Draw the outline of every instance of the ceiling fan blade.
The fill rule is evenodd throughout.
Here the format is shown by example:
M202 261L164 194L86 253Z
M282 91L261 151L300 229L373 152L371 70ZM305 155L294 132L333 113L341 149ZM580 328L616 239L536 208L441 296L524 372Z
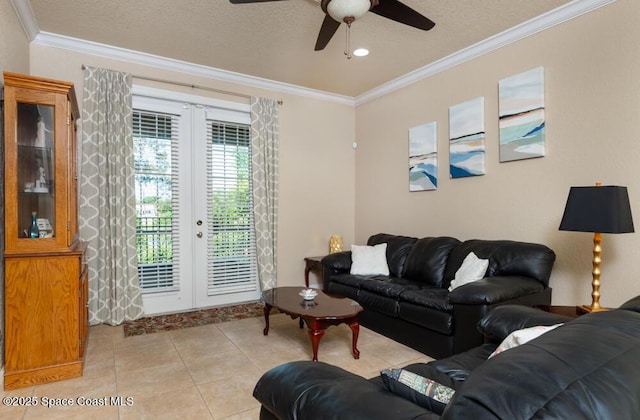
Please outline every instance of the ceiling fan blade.
M325 17L318 35L316 43L314 50L317 51L323 50L329 42L339 27L341 23L335 20L327 14Z
M421 14L397 0L379 0L379 4L370 10L371 12L392 20L423 30L431 30L435 25L435 23Z
M228 0L233 4L240 4L253 3L264 2L283 1L281 0Z

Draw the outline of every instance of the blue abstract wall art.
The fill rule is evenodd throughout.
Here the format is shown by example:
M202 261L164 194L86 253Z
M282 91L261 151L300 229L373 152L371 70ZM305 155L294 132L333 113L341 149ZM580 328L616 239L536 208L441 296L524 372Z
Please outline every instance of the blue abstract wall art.
M485 174L485 139L484 116L484 97L480 97L449 107L449 117L450 133L449 137L450 161L450 178L458 178L483 175Z
M499 81L499 121L500 143L500 162L505 162L545 156L545 118L544 95L544 67L539 67Z
M437 187L437 122L435 121L415 127L409 129L409 191L420 191L435 190Z

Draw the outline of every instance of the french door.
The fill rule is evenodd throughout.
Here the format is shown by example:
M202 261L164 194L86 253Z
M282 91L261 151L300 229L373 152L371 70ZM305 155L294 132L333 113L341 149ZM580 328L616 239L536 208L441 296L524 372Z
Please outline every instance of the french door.
M251 197L251 177L250 134L248 105L239 104L145 88L135 87L133 105L134 162L136 170L136 193L138 268L146 314L168 313L259 299Z

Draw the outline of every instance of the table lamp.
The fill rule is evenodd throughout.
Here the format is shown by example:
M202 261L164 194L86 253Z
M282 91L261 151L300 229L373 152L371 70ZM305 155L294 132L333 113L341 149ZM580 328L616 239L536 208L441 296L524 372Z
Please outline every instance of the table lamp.
M583 305L577 308L581 312L592 312L604 310L600 305L600 278L601 254L602 250L601 243L601 233L629 233L634 232L632 216L626 187L618 186L603 186L596 182L596 186L582 187L571 187L559 230L586 232L594 232L593 245L592 298L592 305Z

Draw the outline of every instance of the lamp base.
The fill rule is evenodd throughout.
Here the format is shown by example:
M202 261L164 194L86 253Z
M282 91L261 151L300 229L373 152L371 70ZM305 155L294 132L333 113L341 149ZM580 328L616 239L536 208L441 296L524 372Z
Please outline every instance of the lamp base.
M591 305L582 305L576 307L576 313L580 315L594 312L609 311L607 310L609 309L600 307L601 308L594 308L593 309Z

